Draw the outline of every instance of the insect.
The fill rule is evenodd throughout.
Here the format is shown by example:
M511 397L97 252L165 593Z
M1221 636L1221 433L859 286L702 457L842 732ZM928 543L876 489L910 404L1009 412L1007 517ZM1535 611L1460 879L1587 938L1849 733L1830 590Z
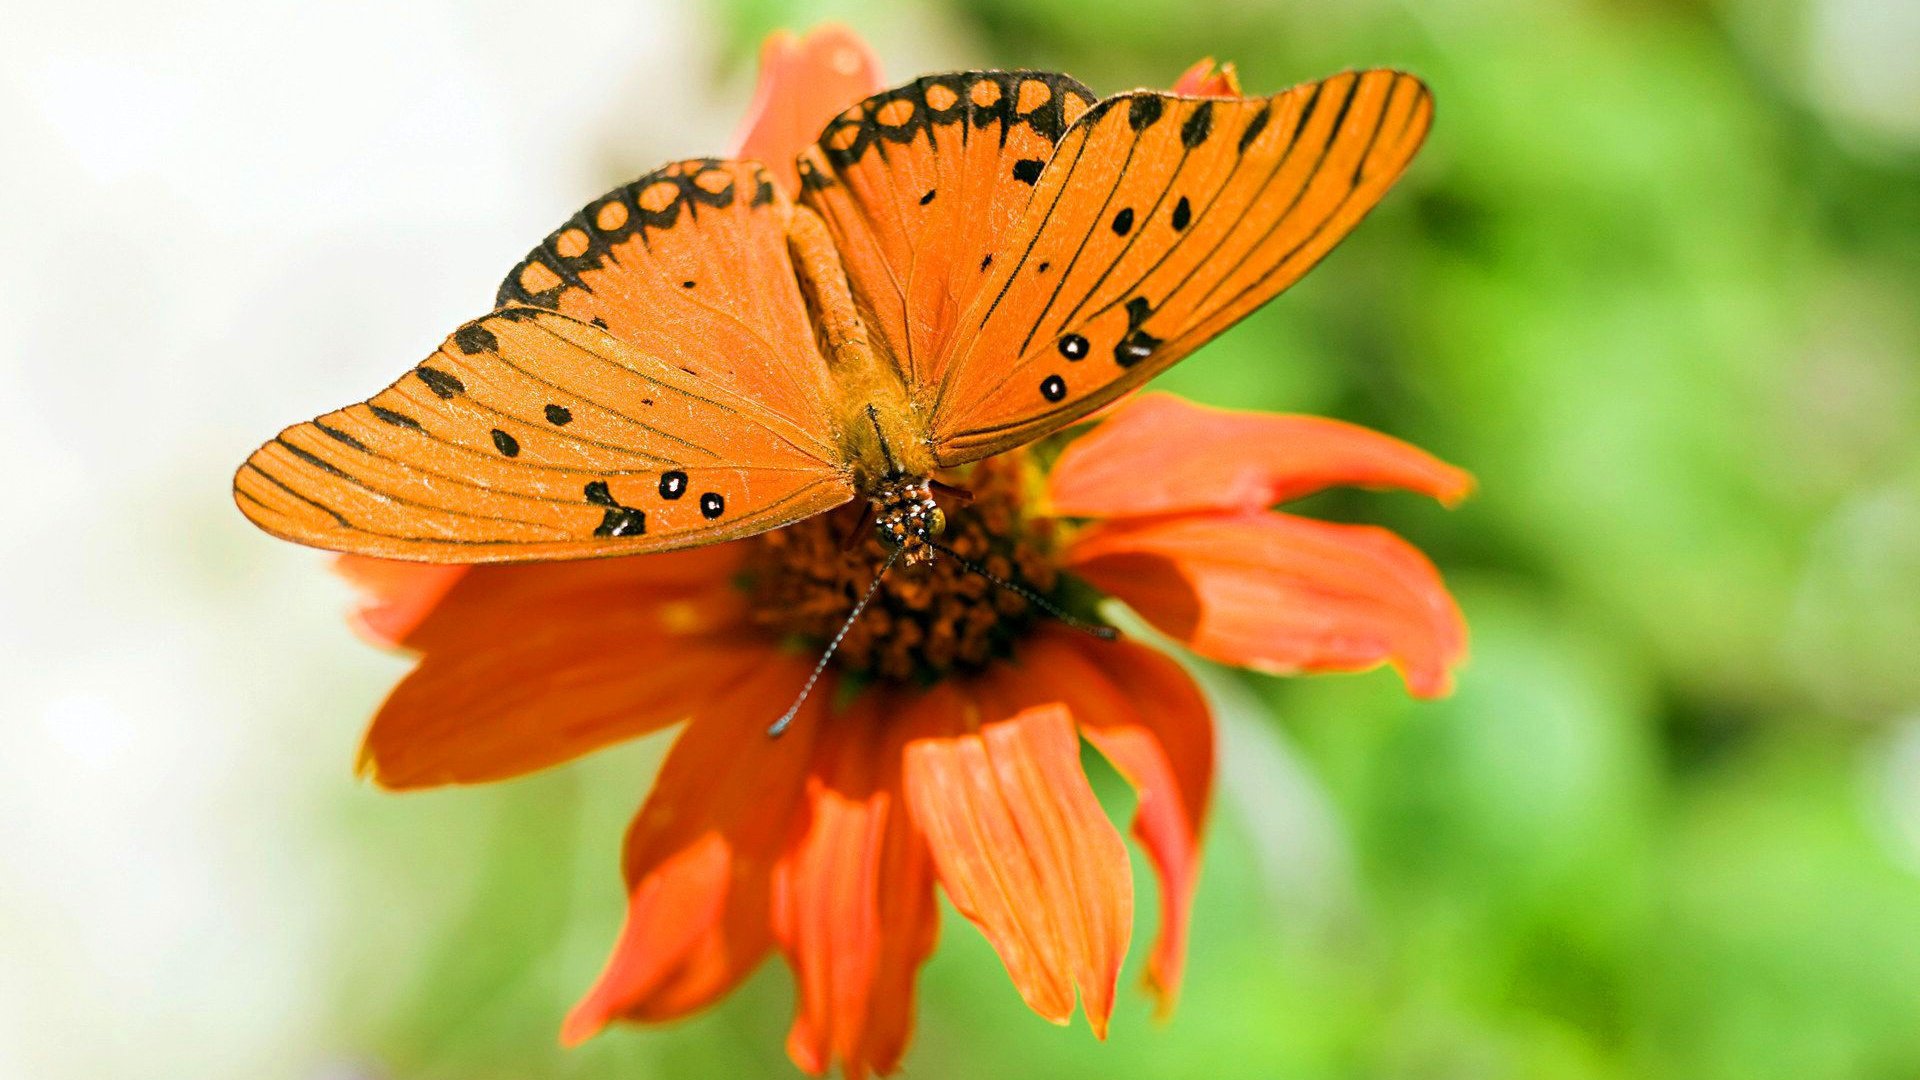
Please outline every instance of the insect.
M1028 443L1084 417L1153 377L1300 278L1362 219L1403 172L1431 125L1431 95L1416 78L1389 69L1344 73L1264 98L1192 98L1140 90L1099 100L1069 76L1036 71L975 71L928 76L869 98L836 117L799 160L800 194L792 200L759 162L705 159L673 163L588 203L507 274L493 312L460 327L428 358L371 399L286 429L247 459L233 482L240 510L272 535L335 551L432 562L479 563L628 555L743 538L865 498L879 538L909 563L936 551L944 517L933 495L940 472Z

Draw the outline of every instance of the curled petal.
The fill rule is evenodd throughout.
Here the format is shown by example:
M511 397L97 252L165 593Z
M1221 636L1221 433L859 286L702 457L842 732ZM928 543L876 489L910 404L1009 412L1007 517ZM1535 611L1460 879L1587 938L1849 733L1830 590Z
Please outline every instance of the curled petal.
M1183 971L1192 897L1199 871L1201 830L1206 817L1214 771L1214 729L1210 711L1196 684L1178 664L1158 651L1124 640L1106 643L1065 629L1044 629L1023 652L1023 667L1046 673L1047 683L1070 709L1082 733L1135 788L1138 798L1132 831L1153 864L1160 882L1161 927L1144 976L1162 1018L1172 1013Z
M932 868L926 845L908 815L901 786L901 757L905 728L875 706L880 697L870 692L856 701L846 714L831 717L821 733L815 768L807 780L808 828L777 866L773 886L773 927L795 975L799 998L788 1042L789 1054L801 1069L818 1076L837 1059L847 1080L859 1080L871 1071L886 1074L896 1068L912 1029L916 972L932 950L937 930Z
M1261 509L1333 486L1408 489L1452 505L1471 491L1472 476L1410 445L1359 426L1319 417L1222 410L1194 404L1170 394L1150 392L1130 401L1063 451L1049 477L1053 510L1067 516L1118 517L1214 510Z
M362 594L362 602L351 615L351 622L360 634L382 645L397 646L419 625L469 568L463 565L436 565L345 554L334 561L334 570L354 585Z
M1172 88L1173 93L1190 96L1225 97L1236 97L1242 94L1234 64L1217 65L1213 57L1206 57L1192 65L1179 76Z
M649 1021L669 1019L706 1005L731 990L759 963L771 945L769 891L773 866L791 835L805 825L802 792L830 686L813 696L787 736L768 739L765 728L786 706L806 674L804 663L783 656L736 685L707 688L712 702L676 742L627 837L624 864L629 896L626 920L615 948L597 984L566 1018L561 1039L571 1045L587 1039L615 1018Z
M1326 523L1269 511L1106 521L1086 531L1068 553L1070 567L1093 584L1128 603L1146 620L1203 656L1228 664L1276 673L1364 670L1388 662L1400 672L1412 693L1424 697L1442 696L1451 689L1451 670L1465 655L1465 622L1431 563L1409 544L1382 528Z
M958 910L980 928L1001 958L1023 999L1043 1017L1062 1025L1071 1018L1076 985L1091 1028L1103 1039L1132 919L1131 877L1123 842L1102 811L1080 767L1079 745L1068 709L1056 703L1013 712L972 705L947 683L924 699L935 724L906 745L904 786L915 821L927 839L939 878Z
M864 41L846 27L824 26L801 38L783 30L770 35L762 46L759 80L736 143L738 157L760 160L792 196L801 191L795 161L800 152L816 140L828 122L840 112L881 89L878 61Z
M421 650L420 661L385 700L363 740L359 769L383 787L400 788L489 781L528 773L684 719L764 659L764 650L714 633L738 624L741 598L724 583L731 560L725 552L688 559L673 555L528 566L476 568L461 579L404 641Z

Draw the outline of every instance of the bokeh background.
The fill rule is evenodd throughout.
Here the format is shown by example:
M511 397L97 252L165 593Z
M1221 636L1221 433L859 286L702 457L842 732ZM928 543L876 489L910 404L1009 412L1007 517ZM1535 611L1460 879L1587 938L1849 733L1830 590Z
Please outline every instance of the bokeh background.
M723 1006L687 1024L557 1048L558 1018L596 972L621 913L615 851L664 744L658 739L511 785L392 798L351 778L358 729L404 664L351 638L325 559L252 532L227 502L229 470L267 431L380 385L488 303L500 273L584 200L667 158L724 150L749 93L756 41L772 27L845 19L873 39L892 77L964 66L1057 66L1106 91L1166 82L1202 54L1235 60L1252 92L1359 65L1405 65L1437 89L1437 131L1401 189L1312 277L1163 380L1201 401L1341 416L1407 438L1475 471L1482 491L1453 513L1403 495L1322 496L1312 513L1390 523L1430 552L1457 588L1474 630L1472 661L1451 701L1412 703L1389 674L1284 681L1203 670L1223 719L1224 762L1181 1012L1163 1028L1126 994L1108 1044L1028 1015L979 935L952 917L928 971L908 1077L1904 1078L1920 1075L1920 73L1920 7L1907 0L1349 0L992 0L986 3L558 2L7 4L0 121L0 1077L459 1078L781 1076L791 990L777 962ZM1154 914L1146 889L1129 984Z

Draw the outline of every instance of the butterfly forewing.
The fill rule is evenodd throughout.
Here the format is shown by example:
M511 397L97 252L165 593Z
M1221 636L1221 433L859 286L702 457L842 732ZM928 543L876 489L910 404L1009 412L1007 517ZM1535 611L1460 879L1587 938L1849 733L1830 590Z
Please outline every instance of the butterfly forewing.
M914 399L930 402L941 378L946 343L961 331L961 316L993 272L991 260L1013 230L1058 139L1095 100L1085 86L1062 74L1027 71L975 71L932 75L870 97L834 119L799 162L804 202L819 212L836 244L864 323L897 365Z
M854 494L843 468L824 457L804 428L711 379L665 362L589 323L532 308L509 307L459 329L434 355L373 399L288 429L253 455L235 477L235 497L248 518L278 536L331 550L442 562L480 562L627 554L683 547L746 536L832 508Z
M1431 99L1418 79L1392 70L1340 74L1266 99L1194 99L1143 91L1104 100L1070 129L1039 179L1032 201L999 254L993 275L962 318L962 331L950 338L931 434L941 464L961 464L1030 441L1083 416L1160 372L1300 278L1376 204L1409 163L1431 123Z
M764 167L755 162L697 159L670 164L595 200L557 229L508 274L498 291L497 304L540 307L600 326L652 357L754 401L828 441L832 389L797 282L786 239L794 208Z

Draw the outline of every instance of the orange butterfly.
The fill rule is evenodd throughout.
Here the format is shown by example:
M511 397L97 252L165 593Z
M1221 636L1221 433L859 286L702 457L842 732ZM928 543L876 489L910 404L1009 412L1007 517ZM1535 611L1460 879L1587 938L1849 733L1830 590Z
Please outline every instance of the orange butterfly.
M979 71L929 76L871 97L835 118L797 163L802 196L791 202L760 163L706 159L674 163L587 204L507 275L493 313L462 326L429 358L372 399L289 428L255 452L235 475L234 494L244 514L273 535L331 550L438 563L506 562L654 552L745 537L867 497L882 539L910 559L925 557L943 523L929 486L937 472L1030 442L1081 418L1150 379L1300 278L1362 219L1402 173L1431 125L1431 95L1415 77L1389 70L1344 73L1266 98L1193 98L1141 90L1098 101L1076 80L1054 73Z

